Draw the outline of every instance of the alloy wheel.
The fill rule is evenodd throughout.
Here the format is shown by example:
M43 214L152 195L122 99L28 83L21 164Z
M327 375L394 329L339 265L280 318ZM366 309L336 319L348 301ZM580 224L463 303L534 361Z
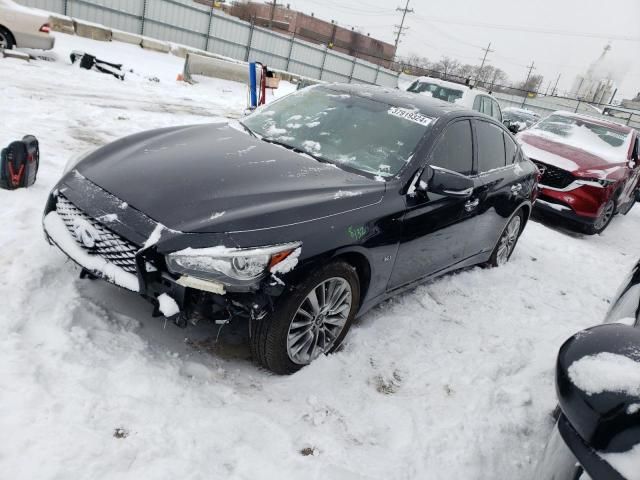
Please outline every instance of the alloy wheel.
M613 216L615 207L613 200L610 200L605 206L599 217L597 219L594 224L595 230L599 231L605 228Z
M521 219L520 215L516 215L511 219L500 238L496 257L498 265L503 265L508 261L517 241L520 231L521 223Z
M290 324L287 336L287 352L291 361L300 365L306 365L323 353L330 351L345 327L352 304L352 293L350 284L344 278L335 277L325 280L312 289L299 306Z

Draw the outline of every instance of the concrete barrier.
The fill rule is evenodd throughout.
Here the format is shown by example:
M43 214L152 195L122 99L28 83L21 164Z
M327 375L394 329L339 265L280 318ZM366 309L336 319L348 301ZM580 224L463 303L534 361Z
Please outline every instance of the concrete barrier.
M73 19L74 28L76 35L87 38L100 41L112 41L112 30L102 25L92 23L81 20Z
M131 44L140 46L142 45L143 37L140 35L135 34L118 30L112 30L112 41L117 41Z
M60 15L55 14L51 14L49 18L49 22L52 30L59 32L73 35L75 32L73 20L71 17Z
M171 49L170 44L166 42L154 39L147 37L142 37L142 42L141 44L143 48L160 52L165 53L169 53Z

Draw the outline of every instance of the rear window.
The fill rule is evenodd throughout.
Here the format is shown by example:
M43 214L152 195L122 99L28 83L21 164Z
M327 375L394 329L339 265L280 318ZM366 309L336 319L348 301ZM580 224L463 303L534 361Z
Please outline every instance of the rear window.
M557 114L553 114L534 126L529 132L557 142L568 144L573 147L584 150L600 157L612 163L625 161L630 147L631 134L618 129L586 120L582 118Z
M443 86L433 83L421 81L416 81L409 87L408 91L416 93L426 94L434 98L445 101L449 103L455 103L455 101L462 98L464 92L461 90Z
M476 129L478 148L478 170L481 174L505 166L505 145L503 135L503 130L492 124L482 121L476 121Z

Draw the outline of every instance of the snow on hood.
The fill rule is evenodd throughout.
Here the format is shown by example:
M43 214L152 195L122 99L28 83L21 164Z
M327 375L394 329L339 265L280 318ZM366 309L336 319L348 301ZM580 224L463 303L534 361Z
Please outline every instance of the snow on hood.
M517 139L521 146L525 155L531 159L566 170L570 172L585 171L598 171L607 174L617 169L625 164L625 156L618 158L618 163L613 163L600 156L596 155L581 148L573 146L559 140L560 137L552 138L548 136L539 135L539 131L533 129L529 129L522 133L517 135Z

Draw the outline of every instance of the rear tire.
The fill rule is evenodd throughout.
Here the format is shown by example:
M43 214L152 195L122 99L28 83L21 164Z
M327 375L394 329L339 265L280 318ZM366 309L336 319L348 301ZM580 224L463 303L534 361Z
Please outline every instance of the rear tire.
M336 261L319 268L278 300L274 312L259 320L253 320L251 324L249 344L254 361L277 374L292 374L311 362L320 355L332 353L340 346L348 331L359 307L360 297L360 288L359 279L355 268L344 261Z
M612 199L605 204L599 217L593 224L589 224L584 227L584 232L589 235L593 235L602 233L609 225L615 214L617 205L615 201Z
M0 49L10 49L14 48L16 44L13 36L10 31L0 25Z
M519 210L509 221L505 227L493 251L489 260L485 265L489 267L497 267L507 263L514 251L518 240L523 230L524 224L524 215L522 210Z

